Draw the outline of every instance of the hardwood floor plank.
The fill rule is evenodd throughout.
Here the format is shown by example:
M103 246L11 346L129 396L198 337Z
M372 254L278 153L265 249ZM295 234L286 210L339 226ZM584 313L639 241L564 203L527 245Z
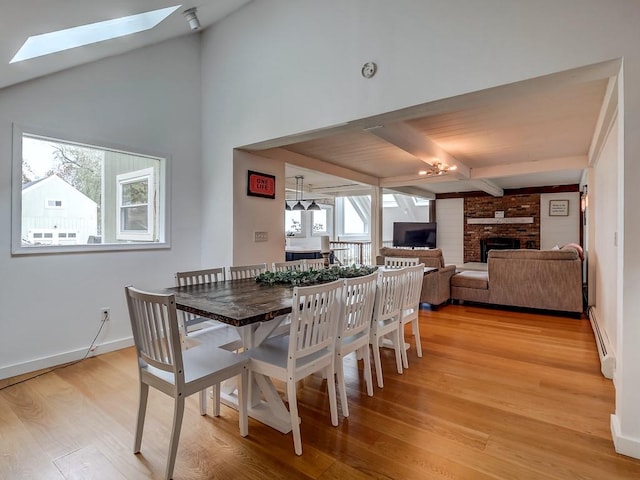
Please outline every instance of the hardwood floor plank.
M107 459L99 450L92 446L89 446L76 451L55 460L55 464L66 480L126 480L126 477L121 474Z
M0 392L0 479L18 479L25 478L37 480L64 480L62 476L51 462L50 457L39 448L34 448L37 444L37 440L23 423L20 413L15 413L10 403L5 400L4 392Z
M627 480L640 478L640 461L614 453L608 418L615 408L615 391L612 382L602 377L593 335L587 321L545 314L466 306L448 305L436 311L420 311L423 358L418 358L410 334L409 367L402 375L396 374L393 351L382 351L385 386L368 398L363 379L363 364L351 357L346 360L346 377L350 416L334 428L330 422L326 380L314 375L299 384L297 389L304 455L295 456L292 439L250 418L248 438L239 437L237 412L223 405L220 417L200 416L196 396L187 399L175 471L175 479L335 479L339 478L430 479L555 479L600 479ZM134 350L130 348L93 358L0 390L0 478L72 479L96 478L158 479L163 477L173 410L172 400L157 391L151 390L141 454L133 455L132 448L138 398L138 385Z

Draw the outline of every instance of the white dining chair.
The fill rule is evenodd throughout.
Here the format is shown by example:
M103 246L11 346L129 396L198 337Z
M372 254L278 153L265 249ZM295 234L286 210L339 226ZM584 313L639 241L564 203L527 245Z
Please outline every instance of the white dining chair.
M418 357L422 357L422 351L419 327L419 314L420 300L424 275L424 265L423 263L405 268L405 281L404 298L402 307L401 326L400 330L401 334L401 344L405 346L405 325L411 324L416 348L416 353ZM402 348L401 353L402 353L403 367L408 369L408 363L407 348Z
M293 288L290 330L289 335L269 338L259 346L246 351L251 358L250 366L251 372L275 378L285 382L289 406L289 411L295 451L297 455L302 455L302 444L298 413L296 383L311 374L322 370L327 379L335 379L334 360L337 328L341 310L341 299L343 283L340 279L329 283L305 287L297 287ZM327 381L331 419L333 426L338 426L337 404L335 381Z
M178 272L175 274L176 286L186 286L207 284L220 282L225 280L225 271L224 267ZM210 322L220 323L188 312L180 311L183 321L184 332L186 336L195 326L204 322L212 323Z
M178 314L182 321L180 322L184 339L188 338L189 342L184 342L185 347L192 343L199 344L206 343L232 351L239 349L243 345L240 336L236 328L230 325L211 319L180 310ZM177 286L191 286L215 283L225 281L225 270L223 266L215 268L178 272L175 275ZM220 416L220 385L213 385L212 396L214 402L213 411L214 416ZM199 394L200 414L205 416L207 408L207 394L206 389Z
M166 479L172 478L183 416L186 397L232 377L241 376L238 390L239 400L239 423L241 436L246 436L248 432L247 406L248 368L249 359L243 354L237 354L206 344L182 351L177 317L175 298L174 294L154 294L127 286L125 292L136 351L140 386L139 404L134 444L134 453L140 453L147 404L149 385L174 398L174 407L173 422L165 474Z
M303 260L292 260L294 261L278 262L272 262L272 271L275 272L296 271L300 271L304 270L304 264Z
M371 327L370 342L374 359L378 387L383 388L383 380L380 349L385 341L394 349L397 369L398 374L403 374L402 357L401 350L405 348L401 341L400 329L401 325L401 312L404 298L405 272L404 268L388 269L382 269L378 270L377 286Z
M308 271L312 269L317 271L325 268L325 262L324 258L317 258L315 259L305 259L303 260L304 264L304 271Z
M384 258L384 266L388 268L400 268L408 266L413 266L419 264L419 258L395 257L391 256L391 257L388 256Z
M230 279L233 280L253 278L257 277L258 275L267 271L267 263L263 263L259 264L238 266L230 266L229 269L230 275Z
M362 358L364 363L364 377L368 395L373 396L372 375L369 348L370 332L378 274L375 272L365 276L343 279L343 308L340 318L336 343L336 349L335 368L339 395L343 416L348 417L349 413L344 372L344 358L353 352L357 352L358 358Z

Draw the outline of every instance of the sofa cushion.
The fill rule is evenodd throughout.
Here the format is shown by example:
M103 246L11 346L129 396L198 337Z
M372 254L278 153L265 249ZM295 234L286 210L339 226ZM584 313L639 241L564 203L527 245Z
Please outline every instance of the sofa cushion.
M488 289L488 272L482 271L463 271L456 274L451 278L451 285L456 287L480 289Z
M395 257L418 258L420 263L422 263L427 267L440 268L445 266L442 250L438 248L432 249L410 249L386 247L382 247L379 252L378 262L385 257Z

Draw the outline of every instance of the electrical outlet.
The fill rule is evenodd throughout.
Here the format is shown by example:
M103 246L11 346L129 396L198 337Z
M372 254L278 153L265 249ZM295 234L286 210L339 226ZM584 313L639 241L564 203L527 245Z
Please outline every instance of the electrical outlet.
M100 309L100 320L101 322L110 320L110 308L106 307L104 307Z
M268 232L263 232L265 231L257 232L258 231L254 232L254 242L267 242L268 240Z

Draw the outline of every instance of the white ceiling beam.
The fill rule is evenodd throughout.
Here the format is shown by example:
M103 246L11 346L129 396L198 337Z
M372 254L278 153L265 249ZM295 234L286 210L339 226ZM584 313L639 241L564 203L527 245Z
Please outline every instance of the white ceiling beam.
M477 188L495 197L504 197L504 190L500 187L494 183L489 180L483 179L476 180L472 180L471 183Z
M428 185L433 183L454 182L458 179L450 172L440 175L429 176L409 175L405 175L383 178L380 179L380 187L387 188L406 186L418 186L422 188L428 189Z
M586 155L581 155L569 157L554 158L535 161L475 168L471 169L471 180L480 179L495 178L538 173L544 173L556 171L583 169L588 167L588 160Z
M252 154L280 161L300 167L343 178L349 180L373 186L379 186L380 179L376 177L359 172L314 158L283 149L279 148L271 148L273 149L251 151Z
M456 170L453 173L457 179L468 179L470 175L470 171L469 167L459 161L422 133L405 123L400 122L367 128L367 132L403 150L430 165L437 161L451 167L455 166Z
M436 200L436 194L432 192L426 191L418 187L410 186L400 187L388 188L385 190L390 190L396 192L406 195L423 198L429 200Z

